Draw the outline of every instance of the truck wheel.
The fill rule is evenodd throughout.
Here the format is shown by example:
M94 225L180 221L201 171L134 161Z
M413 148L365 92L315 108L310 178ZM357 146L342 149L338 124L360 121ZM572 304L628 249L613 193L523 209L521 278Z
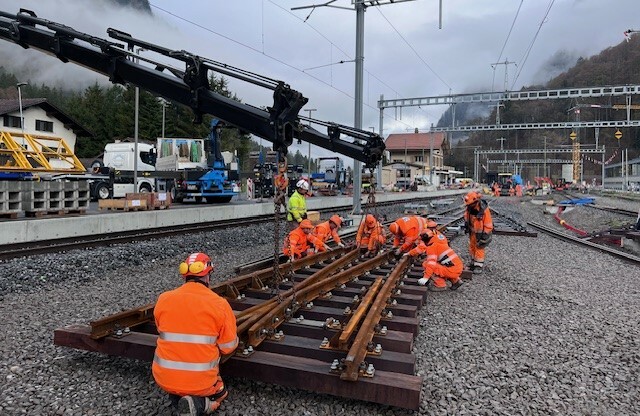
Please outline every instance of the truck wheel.
M151 185L144 183L140 185L140 188L139 192L142 193L149 193L152 191L150 186Z
M197 203L201 203L203 201L203 197L199 196L195 196L197 197L194 197L195 202Z
M112 196L108 186L104 183L98 183L95 188L95 193L96 199L101 200L108 199Z

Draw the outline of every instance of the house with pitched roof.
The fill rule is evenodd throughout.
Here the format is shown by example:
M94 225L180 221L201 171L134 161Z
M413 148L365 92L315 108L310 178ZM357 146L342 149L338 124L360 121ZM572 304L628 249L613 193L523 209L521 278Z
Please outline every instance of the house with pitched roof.
M73 150L75 148L78 137L93 137L93 134L64 112L48 102L46 98L22 99L22 116L24 119L24 130L21 122L20 103L18 99L0 99L0 130L12 134L27 134L40 137L49 137L62 138L69 147Z
M444 154L450 150L449 140L444 132L419 133L416 128L414 133L396 134L390 134L385 141L386 149L389 153L389 162L383 167L382 178L383 186L396 183L403 184L415 182L416 178L430 180L433 171L433 184L437 185L452 182L456 175L463 174L450 166L445 166L443 162Z

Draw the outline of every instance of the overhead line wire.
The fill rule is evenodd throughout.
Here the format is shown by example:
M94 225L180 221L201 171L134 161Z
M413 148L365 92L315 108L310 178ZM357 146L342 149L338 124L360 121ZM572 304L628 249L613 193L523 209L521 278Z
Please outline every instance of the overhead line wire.
M516 22L518 16L522 5L524 0L521 0L515 16L513 20L507 36L501 50L498 59L494 62L500 62L500 60L505 49ZM495 72L496 68L494 66L493 70L492 89L493 92L495 81Z
M446 85L449 89L453 89L432 67L425 61L415 49L398 30L384 14L381 10L379 6L376 8L380 14L387 22L404 42L414 53L418 58L444 85Z
M183 21L215 35L219 36L236 44L251 50L284 65L289 68L300 72L325 85L339 92L349 98L355 101L355 97L347 92L340 89L313 75L282 60L263 52L256 48L244 43L231 38L191 20L178 15L172 12L150 2L150 6L159 10L179 20ZM377 111L378 109L364 102L364 106ZM396 119L398 121L410 127L410 125ZM392 116L383 114L383 116L393 118ZM344 54L345 52L338 47ZM334 44L329 40L336 47L338 46ZM270 0L271 3L274 3Z
M530 53L539 34L544 23L546 23L549 14L556 0L550 0L550 1L544 16L541 21L535 34L529 46L524 55L518 71L512 85L511 90L515 87L516 82L520 75L522 71Z

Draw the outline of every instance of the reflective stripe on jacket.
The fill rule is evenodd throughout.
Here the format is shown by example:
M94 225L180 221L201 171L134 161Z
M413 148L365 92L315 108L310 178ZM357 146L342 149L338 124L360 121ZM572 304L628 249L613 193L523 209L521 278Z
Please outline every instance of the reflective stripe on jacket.
M364 220L359 226L356 238L356 243L361 247L366 248L371 251L375 250L378 244L384 244L385 240L384 231L381 224L378 222L372 227L368 227Z
M332 230L328 220L317 225L312 233L320 240L321 243L325 243L331 238L333 238L333 241L337 243L341 243L341 240L337 232L337 228ZM315 248L320 248L317 244ZM319 245L322 246L322 244Z
M287 219L289 222L294 220L299 223L303 220L302 216L307 212L306 205L306 200L305 196L301 194L296 190L291 196L288 201L287 212L288 210Z
M442 274L442 267L446 267L450 273L460 275L464 266L461 260L455 252L449 245L446 238L443 234L439 233L431 239L428 245L421 241L414 249L408 253L413 256L423 253L427 255L426 261L422 264L425 270L425 277L429 277L432 274Z
M284 241L283 253L288 256L292 255L297 258L301 257L311 246L322 245L322 243L311 233L307 234L299 227L289 233L288 237Z
M493 226L492 217L486 201L481 200L479 213L475 214L471 213L468 208L464 211L464 219L469 227L470 233L485 233L490 234L493 230Z
M220 354L231 354L239 344L236 329L236 320L229 303L201 283L188 282L178 288L161 294L154 308L154 316L159 335L152 367L152 372L157 384L167 392L195 393L211 387L218 380Z
M395 235L394 242L394 247L400 246L401 251L407 251L411 249L415 242L419 237L422 231L426 229L426 219L418 216L406 216L395 221L398 225L402 235Z

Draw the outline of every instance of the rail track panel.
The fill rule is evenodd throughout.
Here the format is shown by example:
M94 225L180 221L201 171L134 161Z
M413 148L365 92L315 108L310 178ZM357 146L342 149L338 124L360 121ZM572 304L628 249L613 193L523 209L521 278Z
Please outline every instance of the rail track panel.
M273 268L255 271L214 285L211 289L227 298L236 315L241 343L235 354L221 364L222 375L244 378L348 398L414 410L419 409L423 378L416 375L416 359L412 352L414 339L419 329L419 311L425 304L428 289L417 285L421 268L407 257L397 261L389 251L370 259L361 258L355 250L337 249L278 267L284 278L277 278ZM158 334L153 319L153 305L147 305L92 322L88 325L72 325L54 330L54 344L61 346L152 362Z

